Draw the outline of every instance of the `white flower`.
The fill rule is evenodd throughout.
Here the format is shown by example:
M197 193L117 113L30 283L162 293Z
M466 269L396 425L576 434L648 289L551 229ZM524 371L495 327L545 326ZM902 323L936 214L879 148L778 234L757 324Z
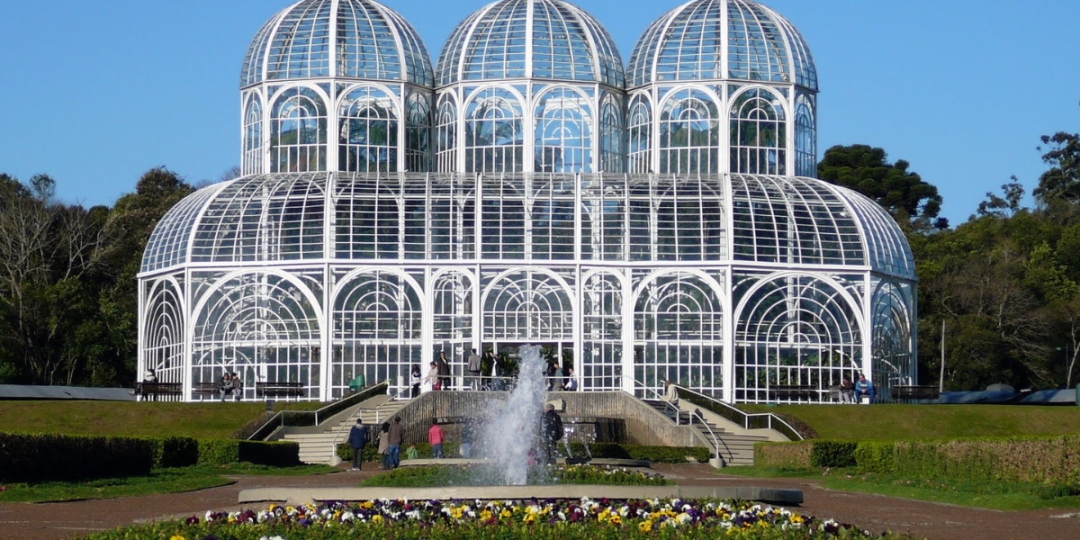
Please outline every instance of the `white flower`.
M343 522L349 522L355 519L355 515L352 511L347 511L341 515L340 520Z
M558 512L557 516L560 521L566 521L566 516L564 512L560 511L561 512Z
M212 521L214 513L211 511L207 511L205 515L205 520L208 522Z

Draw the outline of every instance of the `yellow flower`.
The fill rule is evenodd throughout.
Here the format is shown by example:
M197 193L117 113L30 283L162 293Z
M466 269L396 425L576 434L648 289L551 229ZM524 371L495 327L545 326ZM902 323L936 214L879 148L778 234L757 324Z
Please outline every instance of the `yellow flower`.
M793 523L795 523L800 524L805 522L804 518L797 514L793 514L790 520Z
M608 521L612 524L615 525L621 525L622 523L621 517L617 514L612 514L612 515Z
M523 523L529 524L534 522L536 518L536 514L530 513L528 513L523 519Z
M382 523L384 518L380 515L376 515L371 518L372 523Z
M504 509L500 512L499 516L500 520L504 520L509 518L513 515L512 514L509 510Z
M481 521L486 521L490 520L493 516L492 512L488 511L489 510L485 510L481 512L479 517Z
M365 501L359 505L361 509L368 510L372 508L373 508L374 504L370 501Z
M638 524L639 531L646 533L650 532L652 530L653 524L652 520L647 520L642 522Z
M175 535L171 537L170 540L185 540L185 538L181 536L177 535Z

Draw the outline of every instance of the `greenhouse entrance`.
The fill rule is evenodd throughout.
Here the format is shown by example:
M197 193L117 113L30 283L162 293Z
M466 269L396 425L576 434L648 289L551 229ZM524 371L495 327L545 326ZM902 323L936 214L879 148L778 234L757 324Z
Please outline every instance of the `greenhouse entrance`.
M547 363L546 367L554 362L560 367L567 365L574 367L574 350L573 343L567 342L549 342L536 341L532 342L495 342L490 349L500 358L506 358L516 366L521 362L521 350L524 346L533 345L541 347L541 355ZM490 367L485 366L488 370L484 375L490 375ZM564 376L560 372L557 376Z

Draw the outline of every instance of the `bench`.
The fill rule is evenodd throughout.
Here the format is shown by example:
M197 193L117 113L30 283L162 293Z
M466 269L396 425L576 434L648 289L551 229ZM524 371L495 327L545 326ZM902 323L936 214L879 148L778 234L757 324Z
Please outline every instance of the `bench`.
M818 391L817 387L808 385L773 385L770 389L774 400L790 400L811 399L815 397Z
M155 401L160 396L167 398L170 396L180 396L182 392L182 383L156 382L136 382L134 386L134 392L136 396L142 396L143 400L149 399Z
M192 392L194 396L213 396L215 397L220 396L220 388L219 383L213 382L201 382L193 385Z
M939 398L939 387L932 385L900 385L892 387L893 398L900 400L935 400Z
M273 397L304 397L305 393L304 383L300 382L285 382L267 381L265 382L257 382L255 386L256 396L260 398Z

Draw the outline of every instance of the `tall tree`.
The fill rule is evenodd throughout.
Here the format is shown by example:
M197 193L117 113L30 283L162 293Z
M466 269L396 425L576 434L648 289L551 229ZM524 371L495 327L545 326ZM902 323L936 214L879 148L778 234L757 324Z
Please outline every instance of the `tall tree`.
M863 145L845 146L835 146L827 150L818 167L818 177L823 180L855 190L873 199L900 221L944 228L948 226L946 221L935 220L940 212L942 200L936 187L923 181L917 173L909 171L910 164L902 159L890 164L884 149Z
M1039 185L1033 193L1037 200L1044 204L1049 205L1057 201L1066 201L1072 203L1080 203L1080 135L1073 133L1060 132L1050 136L1043 136L1041 139L1044 145L1050 145L1043 157L1043 161L1051 167L1040 177Z

